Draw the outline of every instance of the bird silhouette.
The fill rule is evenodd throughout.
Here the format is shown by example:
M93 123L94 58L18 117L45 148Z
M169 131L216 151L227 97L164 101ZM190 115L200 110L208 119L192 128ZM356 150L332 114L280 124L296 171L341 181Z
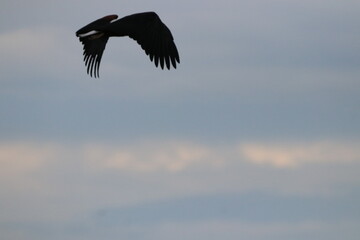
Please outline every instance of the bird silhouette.
M99 70L100 64L105 47L109 37L120 37L127 36L135 40L142 48L149 57L152 62L153 60L157 68L160 62L160 65L163 70L165 65L168 70L172 64L175 69L177 63L180 63L179 55L172 35L169 29L161 20L155 12L144 12L130 15L117 20L118 16L114 14L103 17L90 23L77 31L76 34L83 46L84 53L83 51L85 65L87 68L87 72L90 76L99 77Z

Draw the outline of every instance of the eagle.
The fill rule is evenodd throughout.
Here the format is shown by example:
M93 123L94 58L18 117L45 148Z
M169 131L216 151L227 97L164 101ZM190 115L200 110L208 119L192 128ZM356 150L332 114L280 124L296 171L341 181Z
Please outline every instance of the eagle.
M176 68L177 63L180 63L180 57L171 32L167 26L163 23L158 15L154 12L143 12L126 16L117 20L118 16L114 14L103 17L92 22L78 30L76 34L83 46L83 52L85 65L87 68L87 73L92 77L99 77L99 68L103 53L107 42L110 37L120 37L127 36L136 41L155 64L156 68L160 65L163 70L165 66L169 71L171 67Z

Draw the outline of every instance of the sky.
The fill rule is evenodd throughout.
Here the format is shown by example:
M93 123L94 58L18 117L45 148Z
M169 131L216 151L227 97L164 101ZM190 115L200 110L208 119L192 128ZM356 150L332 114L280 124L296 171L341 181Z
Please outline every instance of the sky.
M257 0L111 1L2 0L0 11L0 229L2 239L21 240L67 239L72 240L124 239L135 240L198 240L237 239L265 240L341 239L356 240L360 234L360 5L359 0ZM136 42L129 38L114 38L109 40L103 56L98 80L88 76L83 62L82 45L74 35L77 30L92 21L109 14L125 15L154 10L171 30L182 60L177 69L163 70L156 68Z

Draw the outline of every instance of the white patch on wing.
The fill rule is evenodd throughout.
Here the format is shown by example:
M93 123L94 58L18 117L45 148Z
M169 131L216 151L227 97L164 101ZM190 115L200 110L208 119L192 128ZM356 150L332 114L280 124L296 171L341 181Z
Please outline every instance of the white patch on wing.
M93 30L92 31L82 34L78 34L78 37L85 37L99 33L99 31Z

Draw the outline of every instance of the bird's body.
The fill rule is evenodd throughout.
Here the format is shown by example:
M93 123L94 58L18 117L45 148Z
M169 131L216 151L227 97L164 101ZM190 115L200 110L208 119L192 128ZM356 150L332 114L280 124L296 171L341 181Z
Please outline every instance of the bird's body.
M77 31L76 35L84 46L84 61L87 68L87 73L91 76L99 77L99 67L104 50L109 37L119 37L128 36L136 41L155 64L157 68L159 62L162 69L166 66L169 70L171 65L176 69L176 63L180 63L179 55L171 33L167 27L160 19L156 13L152 12L145 12L127 16L117 20L118 15L109 15L99 19L85 26Z

